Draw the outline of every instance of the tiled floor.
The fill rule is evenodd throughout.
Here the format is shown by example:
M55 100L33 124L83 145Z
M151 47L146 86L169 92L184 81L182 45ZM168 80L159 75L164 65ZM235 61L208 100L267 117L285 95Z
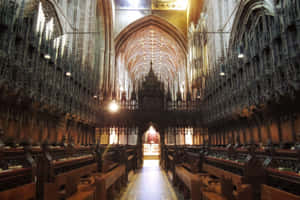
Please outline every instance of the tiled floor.
M120 195L117 199L124 200L179 200L183 199L182 195L178 194L178 193L173 187L169 181L164 171L160 169L159 160L144 160L143 168L131 177L127 187L122 191Z

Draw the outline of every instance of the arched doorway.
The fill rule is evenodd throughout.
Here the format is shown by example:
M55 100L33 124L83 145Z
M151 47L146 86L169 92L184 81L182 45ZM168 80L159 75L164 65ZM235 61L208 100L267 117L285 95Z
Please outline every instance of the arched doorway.
M146 160L159 160L160 156L160 134L153 125L150 125L146 132L143 135L142 141L143 145L143 159Z

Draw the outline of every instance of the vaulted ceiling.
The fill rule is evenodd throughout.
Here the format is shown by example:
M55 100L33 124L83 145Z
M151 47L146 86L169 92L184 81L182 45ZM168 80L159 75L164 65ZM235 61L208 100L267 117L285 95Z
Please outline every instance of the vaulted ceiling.
M165 83L169 82L171 83L175 80L180 82L185 81L187 48L187 32L189 21L197 21L196 13L200 13L199 9L202 7L202 0L114 0L115 4L115 39L117 64L119 69L123 68L127 69L132 80L141 80L149 71L151 60L153 63L153 70ZM194 9L188 6L193 4Z
M138 80L142 78L148 73L151 60L153 63L153 71L159 75L163 81L173 80L175 78L176 74L184 64L185 59L184 58L185 55L182 49L179 45L178 42L167 33L158 27L154 25L149 25L132 34L121 47L121 52L123 52L123 59L125 65L128 69L132 77L136 80Z

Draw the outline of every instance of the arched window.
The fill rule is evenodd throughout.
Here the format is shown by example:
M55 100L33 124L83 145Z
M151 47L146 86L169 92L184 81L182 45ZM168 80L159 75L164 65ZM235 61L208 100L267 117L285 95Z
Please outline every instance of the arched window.
M188 145L193 145L193 128L185 128L185 144Z
M118 144L118 134L117 136L115 128L110 128L110 133L109 144Z
M37 20L37 26L36 31L41 33L45 28L46 34L46 39L50 39L52 36L54 29L54 21L52 17L48 22L46 20L45 13L44 13L42 4L40 1L39 6Z

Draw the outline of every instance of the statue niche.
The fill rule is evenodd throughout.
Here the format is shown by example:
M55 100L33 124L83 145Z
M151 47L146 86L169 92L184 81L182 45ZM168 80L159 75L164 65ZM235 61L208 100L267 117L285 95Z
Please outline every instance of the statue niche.
M150 70L145 79L140 86L138 94L139 94L139 103L144 111L150 111L152 112L159 111L163 110L164 100L164 83L158 80L158 79L153 70L152 63L151 61L150 66Z

